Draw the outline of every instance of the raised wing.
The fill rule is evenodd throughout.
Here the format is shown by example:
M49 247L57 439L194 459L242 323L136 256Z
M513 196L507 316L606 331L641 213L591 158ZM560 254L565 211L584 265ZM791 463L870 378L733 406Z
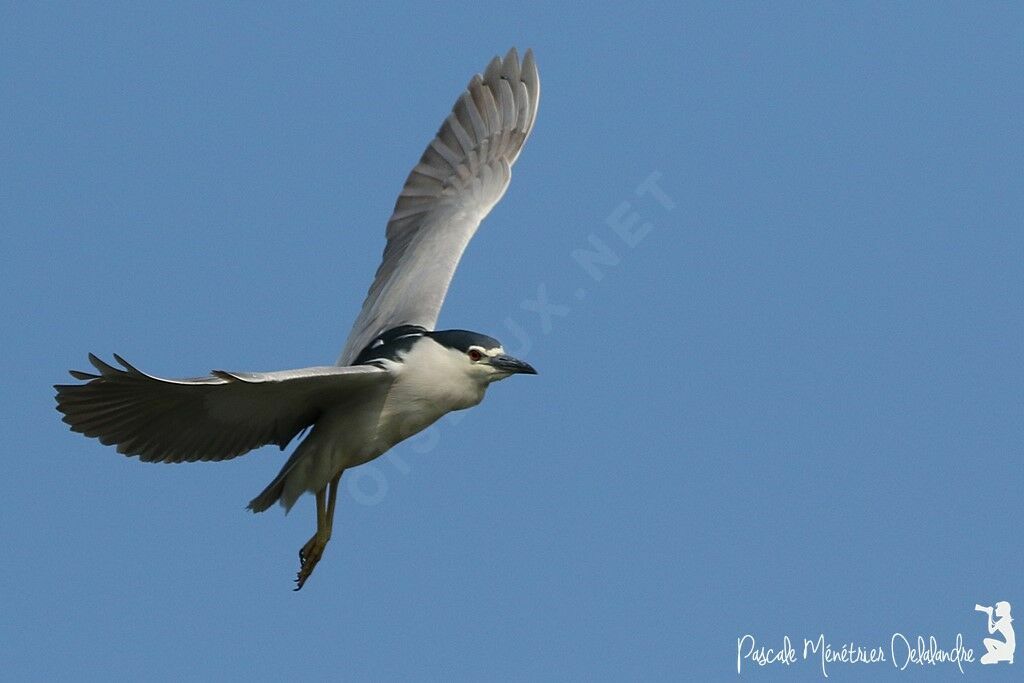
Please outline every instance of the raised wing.
M521 64L514 48L502 59L495 56L483 74L474 76L405 182L387 227L387 242L382 262L338 363L348 366L374 337L387 329L407 324L433 329L454 272L464 250L479 225L508 188L511 168L534 124L540 95L539 77L531 50L526 52Z
M71 371L72 376L86 384L55 386L57 406L72 430L97 439L105 445L117 445L117 452L152 462L177 462L229 459L271 442L284 448L296 434L316 421L324 407L341 405L348 400L357 400L379 385L390 381L388 373L373 366L317 367L270 373L235 373L216 371L210 376L183 380L160 379L141 372L114 354L123 369L114 367L90 354L89 359L99 374Z

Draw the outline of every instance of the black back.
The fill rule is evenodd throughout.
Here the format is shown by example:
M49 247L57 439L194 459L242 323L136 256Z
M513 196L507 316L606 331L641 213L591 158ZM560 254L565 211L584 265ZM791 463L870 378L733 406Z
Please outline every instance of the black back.
M379 335L361 351L352 364L357 365L372 364L376 361L386 359L397 361L400 353L408 352L416 342L426 334L430 334L423 327L414 325L404 325L387 330Z
M399 354L408 352L419 339L428 337L445 347L456 349L466 353L472 345L488 349L499 347L501 342L489 336L466 330L452 330L428 331L420 325L402 325L388 330L379 335L363 349L353 362L353 365L373 364L381 359L399 360Z

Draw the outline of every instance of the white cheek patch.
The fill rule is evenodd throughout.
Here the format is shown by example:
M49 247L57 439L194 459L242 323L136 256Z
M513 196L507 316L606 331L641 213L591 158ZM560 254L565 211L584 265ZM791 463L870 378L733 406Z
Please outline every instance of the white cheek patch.
M476 345L469 347L468 351L476 351L488 357L492 358L504 354L504 350L501 346L490 349L486 349L480 346Z

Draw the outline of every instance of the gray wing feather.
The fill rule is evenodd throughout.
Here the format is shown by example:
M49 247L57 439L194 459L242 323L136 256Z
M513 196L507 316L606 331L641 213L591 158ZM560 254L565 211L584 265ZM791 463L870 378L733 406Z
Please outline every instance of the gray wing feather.
M527 50L521 64L514 48L503 58L496 57L489 63L483 75L475 74L404 184L387 227L387 244L373 283L339 359L339 365L348 365L378 333L399 325L411 324L433 329L449 285L464 250L479 225L508 188L512 168L535 122L540 93L539 77L532 52Z
M119 369L90 354L89 359L99 374L71 371L71 375L85 384L55 386L57 406L72 430L97 439L105 445L117 445L117 452L152 462L176 462L229 459L270 443L284 448L295 435L314 422L326 406L337 406L357 397L372 385L390 380L388 373L373 366L338 367L333 366L264 373L214 372L208 377L178 380L163 379L143 373L115 354Z

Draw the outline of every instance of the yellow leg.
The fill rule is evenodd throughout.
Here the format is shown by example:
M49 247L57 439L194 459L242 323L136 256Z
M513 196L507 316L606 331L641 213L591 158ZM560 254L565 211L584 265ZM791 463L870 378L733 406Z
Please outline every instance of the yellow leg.
M329 485L329 490L326 514L327 531L329 540L333 526L333 522L336 498L340 480L344 470L341 470L331 481Z
M315 567L321 558L329 537L329 532L326 521L326 502L327 486L316 493L317 530L305 545L299 550L300 568L296 578L296 591L300 590L313 571Z
M300 590L313 571L322 556L327 544L331 539L336 498L341 476L340 471L330 482L328 487L316 492L317 531L299 551L300 569L296 578L296 591Z

